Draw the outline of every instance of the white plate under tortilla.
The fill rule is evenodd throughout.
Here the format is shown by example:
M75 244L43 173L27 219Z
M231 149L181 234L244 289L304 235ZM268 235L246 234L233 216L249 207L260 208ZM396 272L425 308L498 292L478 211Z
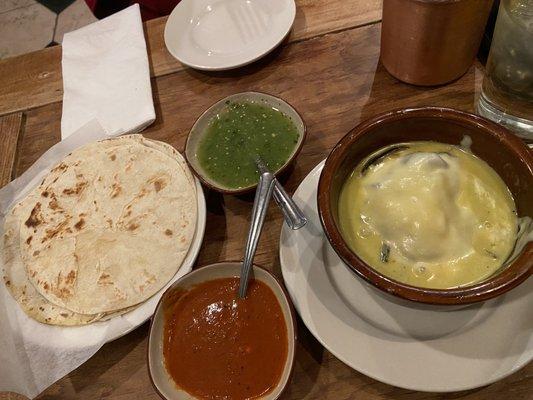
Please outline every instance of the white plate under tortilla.
M493 300L469 307L447 311L425 308L415 308L388 299L350 272L328 243L319 220L316 201L318 180L323 166L323 161L305 178L293 196L310 220L305 227L295 232L283 226L281 234L280 261L285 283L295 306L307 327L319 342L338 358L352 368L381 382L412 390L436 392L447 392L471 389L492 383L511 374L527 364L533 357L533 282L531 278L515 289Z
M191 271L200 250L204 235L206 220L206 206L205 199L202 187L198 179L195 178L197 197L197 218L196 229L188 252L181 266L178 271L170 281L159 291L153 296L133 310L115 318L124 318L129 322L130 328L123 330L111 331L108 335L108 342L115 340L125 335L141 325L149 319L153 314L161 297L167 288L180 278ZM101 322L95 322L95 324L108 324L108 329L113 330L112 320Z
M289 32L294 21L296 10L294 0L182 0L174 9L170 15L165 26L164 38L167 49L174 57L184 64L200 70L225 70L246 65L258 59L277 47Z

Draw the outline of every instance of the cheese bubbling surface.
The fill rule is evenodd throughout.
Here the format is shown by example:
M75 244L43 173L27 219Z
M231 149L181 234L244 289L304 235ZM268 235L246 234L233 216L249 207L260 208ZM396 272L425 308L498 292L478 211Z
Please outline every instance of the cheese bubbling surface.
M501 178L488 164L472 154L456 146L430 142L412 142L387 153L367 165L375 156L370 156L359 165L349 177L342 188L339 200L339 222L342 235L353 251L368 264L384 275L401 282L415 286L441 289L467 285L483 280L500 268L512 251L515 243L518 223L514 201L510 192Z

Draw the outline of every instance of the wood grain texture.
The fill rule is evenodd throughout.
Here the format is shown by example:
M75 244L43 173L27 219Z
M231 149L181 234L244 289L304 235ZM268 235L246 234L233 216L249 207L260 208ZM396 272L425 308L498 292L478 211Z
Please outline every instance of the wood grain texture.
M146 136L168 142L182 151L189 128L205 108L222 97L244 90L260 90L280 96L291 103L299 110L307 124L309 135L294 168L283 180L288 191L293 192L308 172L325 157L339 139L361 121L376 114L400 107L434 105L452 107L473 112L482 77L482 67L476 62L463 77L449 85L435 88L420 88L403 84L388 75L379 62L379 40L380 28L379 24L330 34L285 46L256 64L239 70L221 73L202 73L188 69L153 79L153 86L157 118L155 123L145 131ZM290 386L281 399L360 400L394 399L407 400L432 400L451 399L482 400L503 399L530 400L533 392L533 364L499 382L480 389L446 395L408 391L382 384L351 369L338 360L322 347L299 320L298 325L299 334L295 370ZM106 345L90 360L45 391L38 399L159 399L150 384L146 368L147 324L124 337ZM224 260L241 258L253 199L249 196L225 196L206 191L208 213L205 238L198 260L198 265ZM27 111L26 129L20 145L18 173L22 173L45 150L59 140L60 103ZM255 261L280 276L278 251L282 214L272 206L269 211Z
M9 183L12 179L12 175L14 171L16 155L17 155L17 145L22 122L22 114L20 113L0 117L0 188Z
M280 400L384 400L445 400L449 399L474 400L530 400L533 369L531 365L523 369L502 381L483 388L449 394L440 394L417 392L396 388L376 381L352 370L325 350L307 330L301 321L298 322L299 341L296 348L297 358L291 382ZM52 386L36 399L41 400L94 400L98 399L129 400L161 400L149 384L145 362L148 330L147 323L127 336L105 346L92 358L57 384ZM0 396L0 400L25 400L24 396L12 394Z
M17 57L0 60L0 115L21 111L60 101L62 100L61 45ZM296 20L288 41L293 42L329 32L367 24L380 20L382 0L343 0L332 8L330 0L296 0L297 6ZM145 22L145 33L152 77L160 76L184 69L184 66L171 56L164 44L163 34L167 16Z
M293 28L286 42L291 43L327 33L377 22L381 19L382 0L345 0L336 2L333 7L331 0L296 0L297 10ZM185 69L183 65L170 55L165 46L163 35L167 17L146 23L146 34L151 62L152 76L160 76Z
M57 101L61 101L63 93L61 67L61 46L57 46L11 58L0 60L0 115L16 112Z

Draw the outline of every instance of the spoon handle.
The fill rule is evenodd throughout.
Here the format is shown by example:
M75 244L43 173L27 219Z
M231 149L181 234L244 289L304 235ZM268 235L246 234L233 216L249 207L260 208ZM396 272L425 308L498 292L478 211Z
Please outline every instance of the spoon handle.
M243 263L241 270L239 289L239 297L243 299L246 295L250 273L255 253L270 200L274 186L274 177L272 173L268 172L262 172L260 176L259 183L257 187L252 212L251 224L247 239Z
M276 202L280 208L284 216L286 222L289 227L294 230L297 230L301 228L307 223L307 219L302 211L290 196L285 190L281 184L275 178L275 184L274 189L273 196Z

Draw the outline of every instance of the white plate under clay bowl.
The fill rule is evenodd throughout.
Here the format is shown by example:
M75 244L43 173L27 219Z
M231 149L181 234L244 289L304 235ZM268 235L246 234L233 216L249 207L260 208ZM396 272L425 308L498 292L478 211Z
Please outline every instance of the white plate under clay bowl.
M294 304L307 327L317 340L335 356L354 369L379 381L405 389L434 392L448 392L472 389L492 383L511 374L527 364L533 357L533 279L528 280L510 292L493 300L463 308L444 311L430 306L425 307L394 301L353 274L343 263L329 244L322 229L317 211L317 186L324 161L305 178L293 197L309 218L308 224L296 232L284 226L281 233L280 258L284 280Z
M164 38L167 49L174 57L184 64L200 70L225 70L242 66L250 63L265 55L279 45L289 32L294 21L296 10L294 0L182 0L174 9L168 19L165 27Z

